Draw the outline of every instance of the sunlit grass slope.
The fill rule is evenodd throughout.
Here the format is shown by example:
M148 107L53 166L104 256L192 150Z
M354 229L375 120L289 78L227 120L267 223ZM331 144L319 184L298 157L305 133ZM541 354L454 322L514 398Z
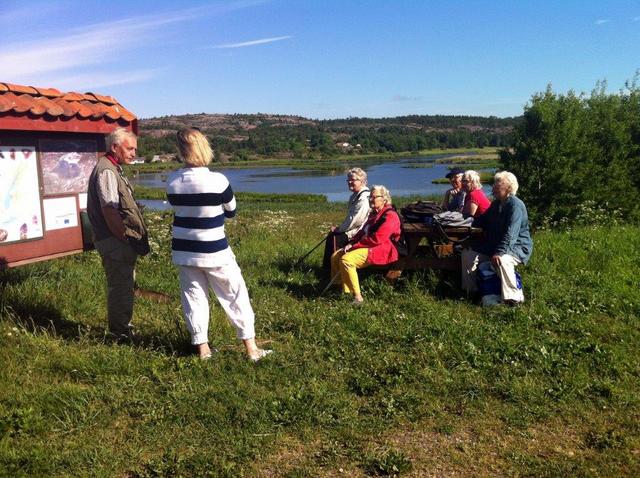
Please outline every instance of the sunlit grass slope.
M211 306L210 342L221 350L211 361L202 363L191 356L181 314L176 272L170 263L170 216L148 211L155 252L139 261L137 280L140 288L168 295L168 301L137 298L134 319L142 341L135 345L113 345L103 338L106 321L103 272L95 252L1 272L0 333L0 476L287 476L292 477L398 475L407 476L494 475L531 476L638 476L640 472L640 415L639 314L640 231L637 226L585 227L562 232L540 231L535 236L535 251L530 265L521 269L528 303L519 308L479 308L461 297L455 277L430 273L406 275L393 287L376 274L363 275L364 306L355 308L337 293L320 296L320 250L311 255L305 266L294 270L291 265L322 238L329 225L340 220L345 206L315 201L275 201L262 197L240 201L237 220L226 223L229 239L246 279L256 312L258 339L277 352L257 366L246 361L218 304Z

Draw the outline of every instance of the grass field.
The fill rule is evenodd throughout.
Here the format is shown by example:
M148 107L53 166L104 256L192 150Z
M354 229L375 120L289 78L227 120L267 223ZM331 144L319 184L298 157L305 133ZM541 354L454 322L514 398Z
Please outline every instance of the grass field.
M344 206L306 199L275 200L262 197L240 199L237 219L227 223L227 235L245 276L255 310L258 341L277 353L255 366L246 360L218 304L211 305L210 342L221 351L208 363L193 359L181 315L176 272L170 264L170 216L147 211L155 251L138 262L138 287L168 295L168 301L137 297L134 320L141 338L136 345L114 345L104 338L106 321L103 272L97 254L93 252L0 272L0 476L99 476L132 477L183 476L532 476L640 476L640 344L638 283L640 230L637 226L578 227L562 231L538 231L532 262L521 270L527 301L523 307L481 309L463 298L454 277L432 273L406 275L393 287L375 273L362 275L364 306L355 308L336 292L320 297L320 250L300 270L290 266L321 239L330 224L340 221Z

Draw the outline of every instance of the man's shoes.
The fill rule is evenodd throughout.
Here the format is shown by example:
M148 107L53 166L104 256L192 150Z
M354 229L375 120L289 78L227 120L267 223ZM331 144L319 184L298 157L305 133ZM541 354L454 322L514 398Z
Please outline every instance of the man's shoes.
M134 328L130 328L127 332L123 333L119 333L109 332L108 337L114 342L118 344L129 344L129 345L137 343L137 335L133 329Z

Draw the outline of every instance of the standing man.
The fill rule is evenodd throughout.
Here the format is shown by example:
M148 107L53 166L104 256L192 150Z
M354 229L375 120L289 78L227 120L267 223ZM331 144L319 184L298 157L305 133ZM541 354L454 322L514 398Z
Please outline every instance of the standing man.
M107 280L107 307L109 330L117 339L131 339L133 334L131 322L133 310L134 294L134 269L138 255L146 255L149 251L149 246L146 226L139 208L133 197L133 189L123 174L122 164L131 164L135 156L137 148L137 140L135 134L123 128L117 128L106 139L106 154L98 160L89 180L87 210L90 222L92 226L95 246L101 257Z

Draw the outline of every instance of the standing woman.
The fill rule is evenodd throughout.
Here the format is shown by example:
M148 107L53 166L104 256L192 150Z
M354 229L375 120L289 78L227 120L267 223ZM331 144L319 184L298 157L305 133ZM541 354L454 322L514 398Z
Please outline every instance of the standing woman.
M197 129L185 129L177 133L177 142L180 159L184 162L184 167L170 174L167 180L167 197L175 213L173 225L172 260L178 266L181 291L181 298L186 325L191 335L191 340L201 359L211 358L211 350L208 344L209 303L208 298L209 287L214 291L228 318L236 330L238 338L243 341L249 358L256 362L273 351L258 348L255 341L254 316L247 289L234 255L227 242L224 229L224 220L235 215L236 203L230 184L223 174L210 171L208 167L213 157L213 152L205 136Z
M379 185L372 187L369 199L371 210L369 218L362 228L349 242L344 248L335 252L331 259L332 278L338 278L344 292L354 294L354 304L360 304L364 301L360 290L357 270L372 265L386 265L397 261L399 257L397 249L394 243L399 240L401 233L401 224L398 214L393 208L389 190L385 186Z
M349 199L347 215L341 224L337 226L332 226L326 238L323 262L323 266L325 270L330 268L331 264L331 256L337 250L345 246L348 242L360 229L367 219L370 211L369 202L369 196L370 192L367 186L367 173L360 168L355 167L349 170L347 174L347 182L348 188L352 193Z

